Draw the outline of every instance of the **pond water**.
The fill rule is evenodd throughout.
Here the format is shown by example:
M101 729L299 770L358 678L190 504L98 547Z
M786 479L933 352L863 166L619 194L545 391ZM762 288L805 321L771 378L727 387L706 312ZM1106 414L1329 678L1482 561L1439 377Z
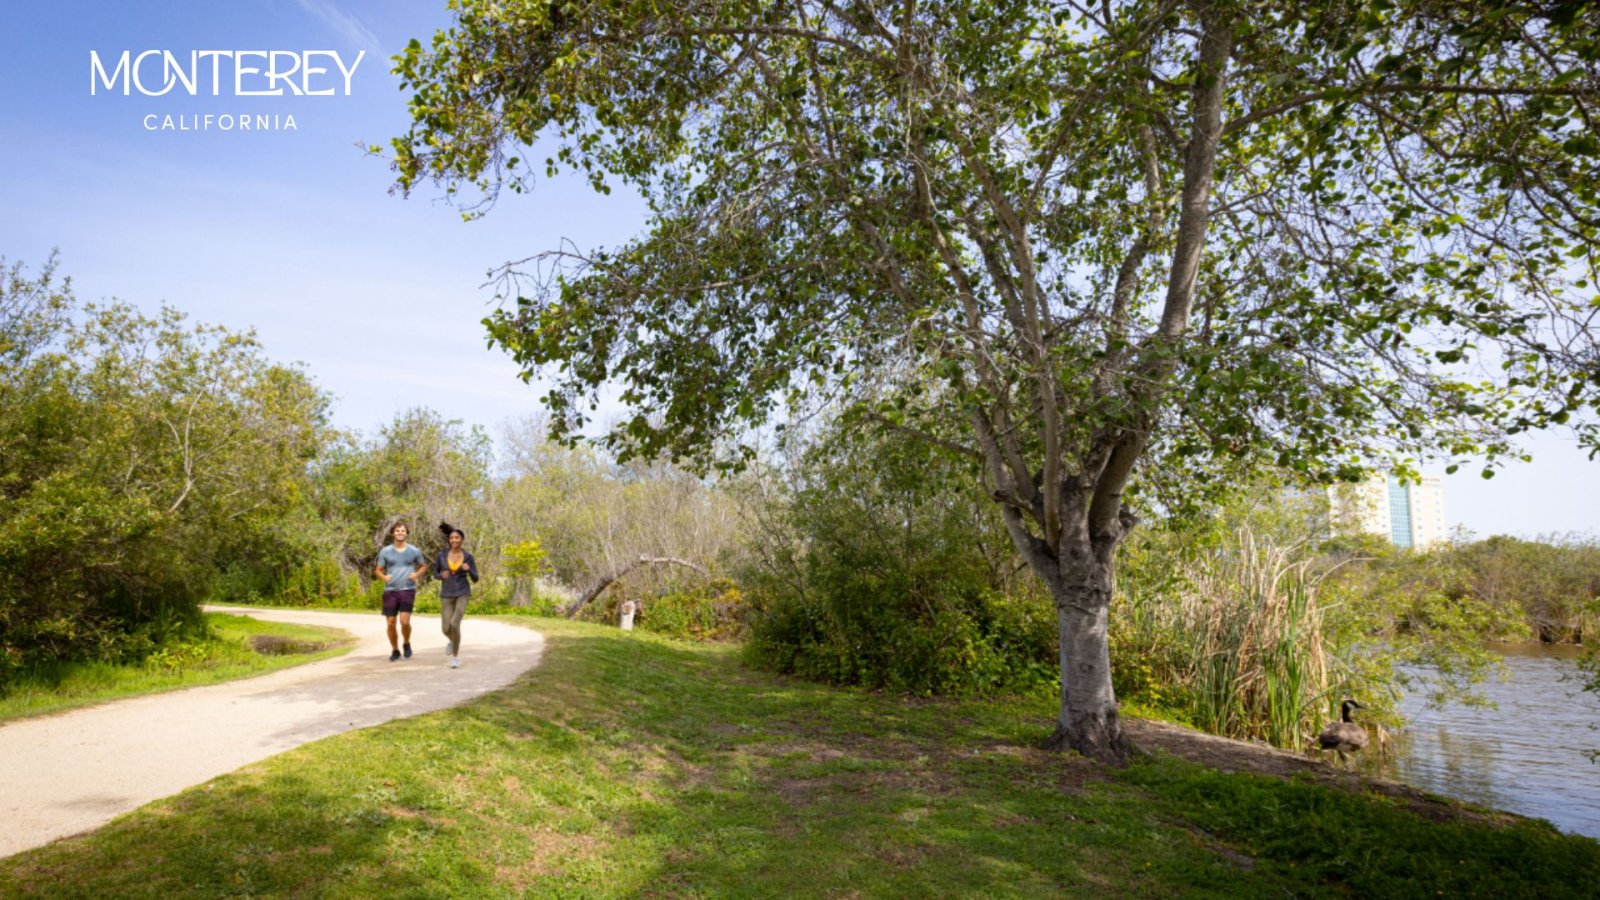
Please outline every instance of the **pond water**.
M1496 645L1510 673L1509 681L1488 680L1481 688L1498 709L1452 705L1430 710L1420 697L1406 697L1400 705L1410 725L1391 740L1392 756L1381 766L1383 775L1432 792L1547 820L1564 831L1600 838L1600 764L1589 761L1589 751L1600 749L1600 697L1578 692L1576 660L1583 650L1572 646Z

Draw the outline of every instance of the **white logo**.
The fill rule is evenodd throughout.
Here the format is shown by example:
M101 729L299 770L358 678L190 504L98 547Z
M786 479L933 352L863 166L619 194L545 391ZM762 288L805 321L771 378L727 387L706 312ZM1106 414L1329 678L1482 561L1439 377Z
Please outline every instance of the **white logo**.
M109 72L98 51L90 51L90 93L97 96L99 89L128 96L135 91L146 96L162 96L179 87L192 97L205 93L219 97L227 86L232 96L316 96L351 95L353 74L367 52L361 50L348 67L338 50L191 50L186 61L170 50L151 50L121 52Z

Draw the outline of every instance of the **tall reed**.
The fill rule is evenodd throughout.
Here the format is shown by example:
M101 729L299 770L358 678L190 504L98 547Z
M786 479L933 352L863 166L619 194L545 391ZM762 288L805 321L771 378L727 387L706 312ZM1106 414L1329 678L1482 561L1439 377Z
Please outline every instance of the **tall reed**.
M1200 728L1216 734L1262 740L1281 747L1304 747L1320 725L1338 678L1333 676L1317 592L1321 579L1301 544L1274 545L1244 526L1219 546L1177 564L1178 573L1157 592L1134 590L1139 596L1119 605L1124 611L1115 625L1128 633L1120 643L1128 651L1148 650L1143 665L1155 668L1145 678L1164 687L1168 702Z

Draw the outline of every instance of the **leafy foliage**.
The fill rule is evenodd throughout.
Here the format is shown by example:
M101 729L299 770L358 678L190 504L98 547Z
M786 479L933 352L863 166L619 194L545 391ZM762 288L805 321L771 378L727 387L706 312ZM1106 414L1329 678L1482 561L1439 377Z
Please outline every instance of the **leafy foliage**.
M530 417L508 422L501 443L500 472L485 501L486 537L511 543L534 539L545 552L546 578L580 591L629 561L644 557L671 557L689 560L714 573L739 539L734 503L713 485L677 467L660 462L637 460L623 464L589 447L565 447L548 439L546 418ZM623 591L635 599L648 599L667 592L699 589L681 579L682 572L639 566L603 596L603 600ZM601 603L601 612L615 604Z
M6 365L0 372L0 674L34 660L138 658L160 644L166 634L198 620L197 604L216 586L216 573L232 561L247 557L302 492L305 464L316 455L324 434L325 398L301 371L265 361L252 335L187 324L180 313L166 308L154 319L121 304L78 308L67 284L55 285L52 263L36 278L13 266L0 290Z
M984 694L1025 691L1054 683L1054 621L1028 581L992 509L983 504L975 472L936 449L906 436L854 430L846 420L819 434L797 462L781 494L772 489L760 499L766 505L743 573L755 605L749 649L754 660L773 670L840 684L856 684L921 694Z
M1582 642L1600 629L1600 611L1595 608L1600 599L1600 541L1572 536L1527 540L1497 535L1482 541L1455 543L1439 551L1461 573L1462 591L1493 609L1498 622L1516 622L1525 627L1527 635L1544 642ZM1522 636L1517 632L1504 636Z
M607 432L618 451L736 465L752 455L728 435L778 419L784 402L818 392L873 404L898 380L898 404L877 414L979 460L1014 544L1052 593L1074 665L1064 672L1061 739L1096 756L1122 755L1103 633L1115 550L1137 519L1130 481L1205 486L1221 465L1267 461L1318 480L1349 479L1396 456L1506 454L1524 429L1575 422L1600 399L1592 320L1600 245L1600 158L1592 135L1600 92L1600 13L1594 6L1389 1L1046 4L1009 0L935 0L907 4L718 2L460 0L452 28L406 49L396 69L412 96L413 129L392 145L401 189L433 179L475 211L564 167L579 169L602 191L617 179L645 194L653 214L644 232L617 249L556 249L504 274L507 307L488 321L492 338L552 385L547 399L562 433L580 434L603 385L616 381L633 412ZM524 158L539 139L559 145L541 166Z
M636 624L639 629L683 640L706 641L736 640L746 636L751 613L748 599L732 579L720 578L706 583L667 590L647 599L642 605ZM617 603L612 602L602 614L606 620L614 620Z
M569 449L547 441L538 421L509 422L497 453L486 435L422 407L403 412L371 438L344 435L329 445L310 468L304 495L267 545L274 551L257 565L236 565L227 576L231 596L277 603L376 608L382 587L370 578L374 559L396 521L410 525L411 540L431 556L442 546L442 535L432 526L443 518L464 529L483 578L473 589L473 609L550 613L575 599L575 590L622 560L663 555L692 559L710 570L735 537L731 501L687 473L667 465L619 464L587 449ZM641 572L628 577L622 588L637 597L651 597L668 587L655 573ZM438 588L428 581L418 594L419 610L432 611Z

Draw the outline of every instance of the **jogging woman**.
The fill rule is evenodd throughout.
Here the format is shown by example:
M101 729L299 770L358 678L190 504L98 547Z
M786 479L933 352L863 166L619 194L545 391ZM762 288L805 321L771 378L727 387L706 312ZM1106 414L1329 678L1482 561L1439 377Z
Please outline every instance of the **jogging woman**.
M471 582L477 582L479 576L473 555L463 549L464 532L443 521L439 526L448 543L448 548L440 551L435 562L434 573L441 583L441 628L447 639L451 668L460 668L460 628L465 609L471 593Z

